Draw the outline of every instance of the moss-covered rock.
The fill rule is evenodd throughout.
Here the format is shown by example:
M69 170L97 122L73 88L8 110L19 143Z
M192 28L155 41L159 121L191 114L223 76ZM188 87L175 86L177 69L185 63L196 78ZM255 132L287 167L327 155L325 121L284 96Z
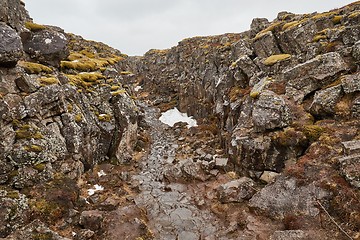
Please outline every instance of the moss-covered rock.
M38 31L46 29L47 28L43 25L38 24L33 22L26 22L25 25L26 28L31 31Z
M265 59L263 63L267 66L271 66L279 62L286 61L284 60L288 60L292 57L291 56L290 54L279 54L277 55L273 55Z
M49 74L53 72L53 70L49 67L46 66L42 64L31 62L20 61L18 65L24 69L28 74L36 74L45 73Z

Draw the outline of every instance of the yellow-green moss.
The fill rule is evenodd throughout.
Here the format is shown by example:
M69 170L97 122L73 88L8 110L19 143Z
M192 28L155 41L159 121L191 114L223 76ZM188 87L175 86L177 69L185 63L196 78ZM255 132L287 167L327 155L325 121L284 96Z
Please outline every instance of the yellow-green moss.
M295 15L293 14L289 13L291 14L286 14L281 17L281 20L285 21L283 20L288 20L288 18L290 18Z
M82 114L78 113L80 114L76 114L74 118L75 122L79 123L80 122L84 119L83 118Z
M70 113L74 112L73 111L73 105L72 104L68 104L67 107L67 111Z
M298 132L295 128L289 127L291 128L287 128L282 131L278 131L273 137L273 139L281 145L286 147L293 146L300 144L305 143L306 139L305 134L299 131Z
M153 49L149 50L146 54L151 55L166 55L169 51L169 49ZM186 40L185 38L184 40Z
M280 22L276 22L272 24L263 30L258 33L254 38L254 40L257 40L266 34L267 32L272 31L278 27L279 27L285 23L282 21L278 21Z
M42 139L43 137L43 135L36 129L35 129L29 125L21 125L19 129L15 131L16 137L16 139Z
M283 28L282 29L283 31L290 30L294 28L299 26L308 21L308 18L303 18L303 19L298 21L294 21L284 24Z
M343 19L343 16L339 15L337 15L332 18L332 22L336 25L336 24L340 24L342 19Z
M92 52L89 51L91 50L85 49L81 50L80 52L78 52L84 56L88 57L89 58L96 58L96 54Z
M118 85L112 85L111 87L111 91L116 91L120 89L122 87Z
M17 191L9 191L8 193L7 191L6 197L9 198L13 199L17 199L21 196L19 196L19 192Z
M91 76L93 75L84 74L80 74L74 75L68 74L70 75L65 75L67 76L69 80L69 84L74 86L88 90L89 87L93 87L92 86L97 84L97 80L95 80L96 76L97 75ZM78 92L82 92L82 89L78 89Z
M99 114L98 116L98 120L104 122L110 122L111 120L111 115L107 114Z
M40 172L44 171L46 167L46 164L42 163L38 163L40 164L36 164L36 165L32 167L35 169Z
M307 139L311 142L313 142L317 140L325 130L323 127L316 125L304 125L302 131L304 133Z
M46 27L42 25L36 23L30 22L26 22L25 25L25 27L31 31L38 31L46 29Z
M86 82L95 82L100 79L105 79L105 78L101 73L95 72L87 73L83 72L78 75L81 79L82 80Z
M115 96L126 93L126 90L125 89L122 89L112 92L111 93L112 96Z
M320 35L315 35L313 39L313 42L317 42L321 40L327 39L327 36L326 35L322 35L318 34Z
M264 60L264 65L269 66L274 65L275 63L287 60L291 58L291 55L289 54L279 54L277 55L273 55Z
M283 31L288 30L286 29L291 28L299 24L299 21L291 21L293 22L289 22L283 25L282 30Z
M59 80L55 77L42 77L38 79L38 80L42 86L57 84L59 84Z
M60 214L61 210L57 204L46 200L47 199L41 199L30 202L30 206L31 210L35 212L35 213L45 217L50 217L50 218Z
M257 98L260 94L260 92L256 91L251 91L250 93L250 97L253 98Z
M43 232L45 233L33 233L32 235L32 239L35 240L53 240L54 238L52 233L48 232Z
M352 13L347 17L351 19L352 18L354 18L360 15L360 11L356 11Z
M95 71L96 69L96 63L92 61L86 60L82 61L77 60L73 61L61 61L60 66L64 69L73 69L75 70L84 72L89 71Z
M54 71L50 68L44 65L36 63L21 61L19 61L18 65L23 68L29 74L38 74L44 72L49 74L53 72Z
M84 58L84 55L80 53L76 52L71 52L67 58L68 60L73 61L74 61Z
M324 12L326 13L321 13L317 14L312 17L310 17L314 20L315 20L327 17L331 17L336 13L334 12Z
M125 58L118 56L114 55L110 55L106 57L101 57L98 55L89 51L90 50L83 50L79 52L71 52L67 59L70 61L61 61L60 65L62 69L71 69L84 72L91 71L101 70L105 70L106 66L115 64Z
M119 73L122 75L129 75L134 74L132 72L128 71L123 71Z
M25 150L29 152L34 152L38 153L43 151L43 148L41 146L37 145L36 145L32 144L34 145L25 146L24 149Z

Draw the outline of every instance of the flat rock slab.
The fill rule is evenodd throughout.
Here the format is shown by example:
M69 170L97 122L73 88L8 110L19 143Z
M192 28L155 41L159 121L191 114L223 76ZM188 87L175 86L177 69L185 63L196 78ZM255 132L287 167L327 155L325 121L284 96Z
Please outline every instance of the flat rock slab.
M342 142L345 152L345 154L349 155L351 154L360 153L360 140L356 140L352 141Z

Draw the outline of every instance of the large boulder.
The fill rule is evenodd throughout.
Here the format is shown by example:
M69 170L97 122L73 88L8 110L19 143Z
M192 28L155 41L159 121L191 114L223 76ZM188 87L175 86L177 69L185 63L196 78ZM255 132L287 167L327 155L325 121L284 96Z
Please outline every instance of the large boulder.
M5 24L0 22L0 65L11 66L15 65L20 58L21 58L23 54L23 50L20 36L18 34L15 30Z
M303 98L312 92L318 89L327 85L337 79L339 74L349 68L339 53L335 52L330 52L316 57L304 63L302 63L286 70L283 73L283 79L287 82L286 91L286 95L293 97L295 101L302 102Z
M278 95L271 91L266 90L261 93L258 100L255 102L252 115L254 125L257 130L262 131L268 130L270 129L281 128L285 127L290 123L291 119L291 113L289 108L285 100L282 96Z
M272 139L276 136L263 136L262 134L254 135L243 133L236 132L232 136L232 153L236 158L236 164L246 171L251 174L255 173L256 177L260 177L261 174L266 170L270 170L276 172L280 172L284 165L286 160L293 158L297 156L299 150L295 147L282 146Z
M347 94L355 92L360 92L360 72L356 72L358 73L351 75L347 75L343 76L342 80L342 84L341 84L345 93Z
M293 178L279 177L274 184L269 185L262 189L260 192L256 193L250 201L250 206L254 208L255 210L275 219L283 219L287 216L297 214L299 214L313 218L318 218L320 211L314 199L321 200L329 195L327 192L318 187L313 183L303 186L297 185L297 181Z
M219 186L217 189L217 194L219 199L222 203L241 202L245 201L251 198L255 193L256 192L254 187L255 183L252 179L246 177L242 177L242 178L228 182Z
M277 41L275 37L271 31L268 31L255 39L253 45L254 51L258 57L262 58L266 58L272 55L279 54L281 54L281 51L278 46Z
M23 40L24 51L29 54L31 58L44 64L48 64L57 67L60 65L60 61L65 59L68 56L69 52L67 45L68 43L68 39L65 33L60 29L52 27L46 27L46 28L31 32L30 36L29 36Z
M336 104L340 99L342 95L342 89L341 84L337 86L331 87L323 90L317 91L315 94L314 99L310 108L311 113L318 116L324 116L334 114L335 110L335 106Z
M268 20L269 19L263 18L254 18L252 21L252 22L250 26L251 30L255 32L256 33L257 33L264 29L270 24Z

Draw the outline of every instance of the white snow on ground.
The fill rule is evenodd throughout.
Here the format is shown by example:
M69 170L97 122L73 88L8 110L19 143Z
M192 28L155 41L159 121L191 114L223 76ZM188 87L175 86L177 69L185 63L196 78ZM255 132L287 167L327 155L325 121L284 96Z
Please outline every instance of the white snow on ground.
M197 121L190 116L190 117L185 113L181 113L176 107L173 109L171 109L163 113L159 119L162 122L172 127L173 127L175 123L181 122L185 122L188 124L188 128L197 126Z
M142 86L136 86L134 89L135 92L137 92L142 89Z
M88 195L91 196L96 192L99 191L103 191L104 189L105 188L101 186L97 184L93 186L95 187L91 189L88 189Z
M97 173L98 177L106 176L107 174L102 170Z

